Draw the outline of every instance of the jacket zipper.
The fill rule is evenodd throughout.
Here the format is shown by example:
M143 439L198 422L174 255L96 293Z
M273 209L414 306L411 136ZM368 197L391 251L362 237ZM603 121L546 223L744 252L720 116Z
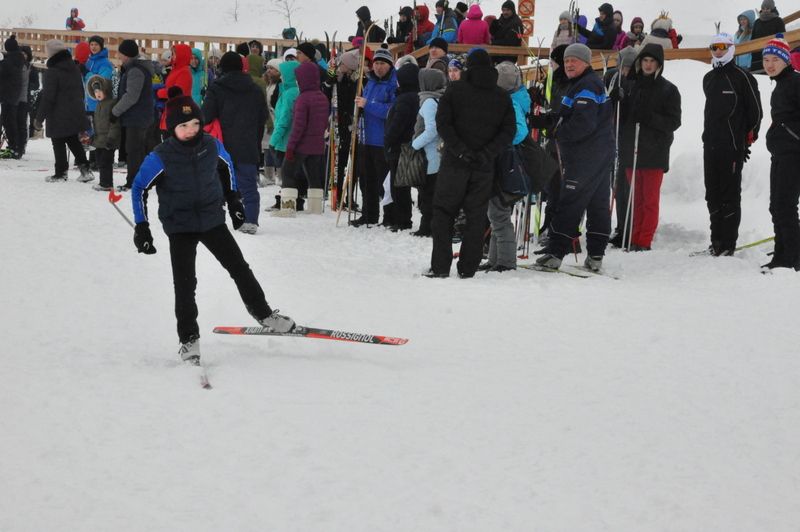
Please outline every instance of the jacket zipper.
M786 129L789 134L794 138L799 141L800 141L800 136L797 134L784 123L781 123L781 126Z
M734 151L738 150L736 141L735 136L733 130L731 126L731 118L734 114L738 103L738 95L735 90L735 89L726 73L724 76L729 85L734 96L734 104L731 111L728 116L727 123L733 144Z

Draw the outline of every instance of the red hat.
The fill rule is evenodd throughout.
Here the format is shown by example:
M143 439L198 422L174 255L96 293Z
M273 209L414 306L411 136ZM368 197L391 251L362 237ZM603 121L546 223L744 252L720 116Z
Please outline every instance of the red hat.
M88 60L91 54L91 50L88 42L81 42L76 45L74 52L74 57L81 65L85 64Z

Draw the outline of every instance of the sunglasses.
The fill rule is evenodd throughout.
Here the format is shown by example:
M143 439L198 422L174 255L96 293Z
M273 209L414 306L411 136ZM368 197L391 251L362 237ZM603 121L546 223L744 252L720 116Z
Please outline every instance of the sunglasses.
M714 43L709 46L710 51L724 51L728 50L729 47L730 46L724 43Z

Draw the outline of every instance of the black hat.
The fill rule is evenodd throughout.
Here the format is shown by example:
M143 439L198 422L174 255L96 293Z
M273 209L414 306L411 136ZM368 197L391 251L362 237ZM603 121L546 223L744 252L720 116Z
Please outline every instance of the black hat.
M250 54L250 47L248 43L247 42L243 42L236 46L236 51L239 55L246 56Z
M119 53L127 57L131 58L135 58L139 56L139 48L137 43L133 40L129 39L125 39L119 44L118 49Z
M14 52L19 51L19 46L15 36L11 35L5 42L5 45L4 45L6 52Z
M516 7L513 1L511 0L507 0L502 4L501 8L505 9L509 9L516 13Z
M467 70L478 67L492 67L492 61L491 57L485 49L481 48L474 48L469 51L466 63Z
M609 3L603 3L598 9L598 11L605 13L608 18L612 18L614 10L612 5Z
M456 10L464 14L468 11L468 6L466 3L462 2L458 2L456 5Z
M231 51L227 51L220 59L219 66L220 70L224 73L239 71L243 71L243 63L241 54Z
M445 0L438 0L435 5L436 8L443 7L441 8L445 8L446 7L445 3L446 4Z
M440 37L436 37L438 38L435 38L430 42L429 47L435 47L441 49L446 53L448 52L448 44L446 40Z
M97 35L92 35L88 40L89 43L95 42L102 48L100 49L104 48L104 40L101 36Z
M178 125L194 119L198 119L202 128L203 122L203 116L199 107L190 96L180 94L170 98L166 104L166 119L167 131L172 133ZM170 89L170 94L174 94L180 90L177 86ZM179 89L175 92L173 89Z
M568 45L563 44L556 47L551 51L550 58L554 61L559 65L563 66L564 62L564 54Z
M314 62L317 50L312 43L308 42L304 42L296 47L297 51L301 52L312 61Z

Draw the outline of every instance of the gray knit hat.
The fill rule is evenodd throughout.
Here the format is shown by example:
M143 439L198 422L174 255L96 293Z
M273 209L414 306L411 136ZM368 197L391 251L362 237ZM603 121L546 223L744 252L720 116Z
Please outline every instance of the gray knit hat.
M569 11L563 11L559 16L559 20L565 19L569 21L570 20L572 19L571 15Z
M45 42L45 48L48 58L53 57L57 53L66 49L65 43L63 41L56 39L52 39Z
M564 56L565 60L570 57L574 57L590 65L592 56L591 50L585 45L580 43L575 43L568 46L565 51Z
M380 48L374 52L373 59L373 63L379 61L383 61L393 66L394 62L391 52L387 49L383 48Z
M637 51L633 47L629 46L619 51L619 63L621 67L632 67L636 59L637 55Z
M509 92L515 92L521 85L521 77L516 65L508 61L503 61L495 67L498 72L497 86Z

